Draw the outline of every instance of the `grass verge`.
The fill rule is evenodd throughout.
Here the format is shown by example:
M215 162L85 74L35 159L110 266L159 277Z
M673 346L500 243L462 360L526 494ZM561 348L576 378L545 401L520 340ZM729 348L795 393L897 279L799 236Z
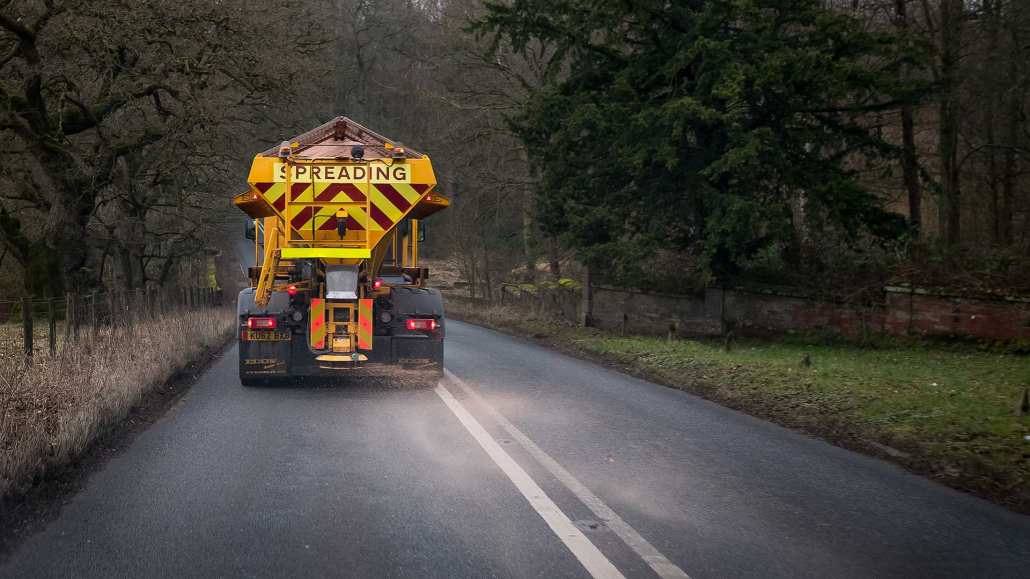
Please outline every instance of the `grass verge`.
M82 340L74 347L63 347L54 358L39 356L29 365L21 358L6 358L0 366L0 498L18 493L76 460L90 445L127 415L142 398L211 349L221 347L233 334L235 321L230 308L212 308L196 311L180 311L112 331L106 327L97 336Z
M626 336L532 315L504 306L483 307L449 299L447 316L529 339L556 350L601 363L636 376L702 396L732 408L819 436L845 447L890 460L959 489L975 493L1018 512L1030 513L1030 417L1013 413L1023 389L1030 384L1030 360L1025 356L986 353L964 345L945 347L916 341L864 349L832 341L791 337L775 340L739 339L729 341L701 339L672 341L648 336Z

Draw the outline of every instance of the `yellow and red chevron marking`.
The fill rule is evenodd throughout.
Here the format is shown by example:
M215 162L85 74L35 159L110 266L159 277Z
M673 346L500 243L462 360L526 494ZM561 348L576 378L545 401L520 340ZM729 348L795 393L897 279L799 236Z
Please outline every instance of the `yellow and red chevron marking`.
M429 188L428 184L416 183L412 184L400 183L379 183L371 185L369 214L371 229L375 231L383 231L387 230L400 220L403 216L421 197Z
M364 206L367 200L366 193L368 185L364 183L316 183L314 187L299 188L300 183L295 184L297 197L294 201L300 203L347 203L348 220L347 229L353 231L365 230L367 219ZM336 220L329 218L335 216L336 208L314 205L297 208L296 213L291 216L291 226L301 232L314 230L327 231L336 230Z
M290 202L298 202L300 203L311 202L313 197L313 188L311 183L302 183L292 183L291 185Z
M325 324L325 314L324 299L318 298L312 298L310 305L310 331L309 333L311 348L321 349L325 349L325 335L326 331Z
M312 206L307 206L299 209L296 214L291 217L291 224L296 231L309 233L313 230L324 231L333 231L337 230L336 220L331 218L335 216L336 208L332 207ZM356 231L365 230L366 217L364 208L353 206L347 208L348 215L347 226L348 231Z
M310 232L314 229L320 231L333 231L337 229L335 216L336 212L336 207L309 206L302 208L291 218L291 223L296 230L303 233ZM348 231L361 231L366 229L365 225L367 218L364 208L355 206L345 208L348 212L347 227Z
M337 203L352 202L359 202L363 203L366 201L368 185L367 183L316 183L314 201L319 202Z
M358 318L358 330L357 334L358 342L358 348L368 350L372 349L372 299L359 299Z
M285 192L285 183L281 182L266 183L255 183L254 187L263 195L265 199L276 211L281 212L285 210L286 199Z
M336 229L336 222L327 218L335 214L335 208L313 205L318 202L333 203L355 203L348 208L348 230L388 231L429 189L431 185L423 183L313 183L292 183L289 197L286 193L284 182L262 182L253 184L272 207L281 214L285 211L288 196L291 203L306 204L291 215L291 226L298 231L308 231L312 230L327 231ZM368 202L368 215L363 207L356 206Z

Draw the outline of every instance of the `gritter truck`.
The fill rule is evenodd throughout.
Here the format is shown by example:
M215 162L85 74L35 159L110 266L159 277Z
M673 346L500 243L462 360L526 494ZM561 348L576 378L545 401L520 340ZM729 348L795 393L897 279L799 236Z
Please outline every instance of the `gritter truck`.
M248 268L250 284L238 296L239 376L243 385L299 376L400 375L413 380L435 381L443 371L445 320L441 293L426 287L429 269L419 266L419 244L426 236L424 219L449 206L449 199L434 190L436 180L430 159L347 118L339 117L255 157L248 177L249 189L233 198L234 205L248 215L247 236L254 238L255 266Z

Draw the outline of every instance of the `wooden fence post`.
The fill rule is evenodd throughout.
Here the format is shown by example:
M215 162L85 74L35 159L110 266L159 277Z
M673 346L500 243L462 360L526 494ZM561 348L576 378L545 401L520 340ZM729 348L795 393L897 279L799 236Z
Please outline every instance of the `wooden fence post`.
M593 287L596 280L599 276L599 265L595 262L588 262L586 269L583 274L582 302L581 309L581 325L585 327L593 327L593 321L594 289Z
M116 318L117 300L118 294L117 290L112 289L109 293L109 322L112 329L112 334L116 327Z
M92 333L94 338L96 337L99 327L99 312L98 308L99 296L99 291L93 291L91 296L92 306L91 308L92 312Z
M57 338L56 333L56 299L51 296L48 300L49 342L49 351L51 358L56 355Z
M73 307L71 297L71 293L65 293L65 312L64 317L65 321L64 340L66 343L70 341L72 329L72 321Z
M80 317L79 308L79 302L77 293L70 293L67 298L68 302L68 312L69 320L72 330L72 338L74 342L78 342L79 334Z
M24 331L24 351L26 356L31 359L33 355L33 328L31 312L31 304L29 296L23 296L22 301L23 333Z

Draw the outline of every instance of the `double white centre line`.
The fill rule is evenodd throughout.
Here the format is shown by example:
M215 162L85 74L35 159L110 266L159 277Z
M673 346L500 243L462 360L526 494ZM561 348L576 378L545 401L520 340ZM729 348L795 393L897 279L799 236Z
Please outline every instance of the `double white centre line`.
M624 578L622 574L570 520L519 465L510 457L479 423L443 385L436 386L436 392L464 426L515 485L555 533L591 574L595 578ZM691 579L684 571L670 561L579 481L495 409L474 390L446 369L445 375L478 404L518 443L568 489L614 532L663 579Z

